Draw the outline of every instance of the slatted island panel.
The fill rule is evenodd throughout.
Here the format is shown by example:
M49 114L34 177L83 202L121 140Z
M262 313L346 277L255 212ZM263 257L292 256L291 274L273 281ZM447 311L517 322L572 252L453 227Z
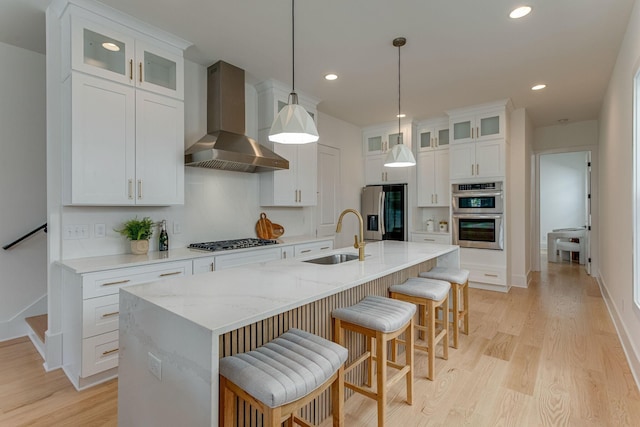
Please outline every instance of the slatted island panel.
M332 340L331 313L334 309L354 305L368 295L388 296L388 287L402 282L411 277L417 277L419 272L430 270L436 264L436 260L430 260L328 297L227 333L221 336L219 341L220 357L228 356L250 351L274 339L292 328L298 328ZM302 410L302 416L316 425L332 414L330 393L329 389ZM238 426L255 427L262 426L262 415L250 406L238 399ZM346 336L349 353L348 364L364 352L365 341L362 337L347 331ZM350 383L363 384L367 375L364 365L360 365L346 375ZM346 389L344 395L348 397L354 394L352 390Z
M126 288L120 291L118 417L119 426L165 425L218 426L218 362L220 357L254 349L294 327L331 339L331 313L335 308L353 305L367 295L387 295L387 288L436 265L459 267L459 250L457 246L405 242L386 241L367 244L365 261L355 260L336 265L319 265L305 262L301 259L279 260ZM317 422L327 417L331 410L329 397L326 393L306 407L304 416ZM240 426L261 426L261 417L248 406L241 406ZM351 358L362 352L365 340L347 335L347 345ZM365 370L355 370L350 373L356 383L364 380ZM353 248L341 248L330 253L354 253Z

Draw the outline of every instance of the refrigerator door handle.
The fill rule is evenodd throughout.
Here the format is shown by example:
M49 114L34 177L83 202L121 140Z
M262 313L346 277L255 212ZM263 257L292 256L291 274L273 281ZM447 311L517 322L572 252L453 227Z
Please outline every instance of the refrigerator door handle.
M386 195L384 191L380 191L380 202L379 209L380 225L381 239L383 239L385 234L386 234L385 225L385 201Z

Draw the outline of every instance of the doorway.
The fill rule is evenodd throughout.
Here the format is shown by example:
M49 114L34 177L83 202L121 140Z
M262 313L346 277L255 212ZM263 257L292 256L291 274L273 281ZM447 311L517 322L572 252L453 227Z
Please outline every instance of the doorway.
M592 168L591 149L577 149L558 152L545 152L536 154L534 172L536 176L533 181L535 186L535 215L533 239L533 270L540 271L542 263L570 261L582 264L589 275L591 271L591 238L592 205L591 172ZM557 246L572 246L580 252L556 252Z
M316 237L334 236L335 234L337 219L340 212L340 150L336 148L320 144L318 144L318 179L316 215Z

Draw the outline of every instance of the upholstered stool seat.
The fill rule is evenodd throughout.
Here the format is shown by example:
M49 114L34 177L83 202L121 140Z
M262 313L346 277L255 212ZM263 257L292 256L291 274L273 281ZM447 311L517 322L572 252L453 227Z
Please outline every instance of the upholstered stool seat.
M426 334L426 346L414 342L414 349L428 352L428 368L427 379L434 380L436 345L441 341L443 346L443 359L448 359L448 297L451 287L450 283L446 281L422 278L410 278L402 284L394 285L389 288L391 298L415 304L419 311L420 323L414 327L422 333ZM442 311L442 322L437 322L436 312L439 307ZM403 340L394 340L393 351L394 356L397 343ZM436 334L437 323L441 324L441 330Z
M223 358L219 363L219 370L221 378L220 390L220 413L222 426L234 425L236 395L264 413L264 426L280 426L284 419L291 419L298 423L297 411L332 385L332 394L334 426L343 425L342 403L344 394L343 387L343 365L349 355L347 349L335 343L307 332L296 329L291 330L270 342L252 351Z
M442 267L438 266L426 272L419 273L420 277L446 281L450 282L452 287L453 337L453 347L458 349L459 341L459 332L461 331L468 336L469 332L469 287L468 283L469 275L469 271L462 269L450 267ZM461 320L464 327L460 328Z
M344 345L345 339L345 331L351 331L362 334L366 337L366 351L358 358L345 368L345 374L349 372L363 362L368 362L368 376L364 386L345 381L344 386L364 395L377 401L378 426L383 427L385 422L387 389L398 381L405 377L406 385L407 404L412 404L413 386L413 318L416 311L415 305L400 301L378 296L368 296L353 306L337 309L332 312L334 340L339 344ZM406 355L405 364L401 365L387 359L387 343L395 339L404 332L406 339ZM373 365L376 361L376 388L372 390ZM388 379L387 370L388 366L398 371ZM375 341L375 353L372 349L372 341Z

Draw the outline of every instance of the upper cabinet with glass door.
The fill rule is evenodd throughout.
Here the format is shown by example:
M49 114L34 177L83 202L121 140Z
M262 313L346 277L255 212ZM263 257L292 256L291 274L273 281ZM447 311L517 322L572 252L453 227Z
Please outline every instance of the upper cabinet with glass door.
M184 67L182 50L171 45L154 42L150 38L98 16L88 16L86 11L78 8L64 22L70 26L71 58L71 69L128 85L134 85L139 88L181 100L184 98ZM63 72L63 78L68 74Z
M418 123L417 128L417 143L418 151L429 151L437 149L449 148L450 139L449 122L447 118L441 118L439 119L431 119Z
M505 138L506 132L505 107L509 101L500 101L502 102L476 107L469 109L463 109L448 111L450 118L450 130L451 144L460 143L471 142L502 138Z
M405 144L411 147L411 127L406 125L402 125L399 131L397 123L383 126L376 126L363 129L363 137L364 151L366 156L385 154L396 145L401 144Z

